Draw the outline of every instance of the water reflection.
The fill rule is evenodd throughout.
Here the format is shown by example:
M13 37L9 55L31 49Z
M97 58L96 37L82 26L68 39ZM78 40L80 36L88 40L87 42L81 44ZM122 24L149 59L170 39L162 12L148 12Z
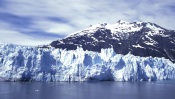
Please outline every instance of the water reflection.
M175 95L175 81L160 81L158 82L69 82L57 82L53 83L37 82L29 82L25 83L19 82L0 82L0 99L172 99Z

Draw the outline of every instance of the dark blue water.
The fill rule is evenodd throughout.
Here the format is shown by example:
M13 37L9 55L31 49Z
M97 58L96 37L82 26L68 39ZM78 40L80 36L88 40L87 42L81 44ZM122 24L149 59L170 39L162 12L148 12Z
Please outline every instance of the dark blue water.
M0 99L175 99L175 81L158 81L156 82L70 82L72 83L66 82L47 83L39 82L26 82L28 83L20 82L0 82Z

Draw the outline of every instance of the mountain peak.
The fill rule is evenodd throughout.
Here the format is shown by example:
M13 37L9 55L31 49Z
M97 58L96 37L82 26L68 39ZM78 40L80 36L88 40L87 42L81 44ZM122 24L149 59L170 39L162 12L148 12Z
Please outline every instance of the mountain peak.
M122 24L129 24L129 22L123 20L119 20L118 22L117 20L117 23Z
M125 54L123 55L130 53L137 56L147 57L145 56L160 57L164 57L170 59L170 60L175 62L175 32L173 31L169 31L159 26L154 23L148 22L132 22L132 23L121 20L114 24L109 24L105 23L101 24L93 25L81 31L72 34L63 39L51 42L51 46L52 46L56 48L60 48L70 50L74 50L78 48L76 47L81 47L85 50L100 52L102 48L103 49L108 48L113 48L116 53L121 54Z
M135 32L140 31L143 29L147 29L148 31L148 29L157 33L160 31L164 31L168 30L154 23L148 22L129 22L122 20L118 20L120 21L116 21L118 22L113 24L104 23L100 23L95 25L91 25L87 28L77 32L71 34L66 37L72 37L76 35L76 36L80 36L82 35L94 33L100 29L106 29L112 31L110 32L115 34L118 33L131 33Z

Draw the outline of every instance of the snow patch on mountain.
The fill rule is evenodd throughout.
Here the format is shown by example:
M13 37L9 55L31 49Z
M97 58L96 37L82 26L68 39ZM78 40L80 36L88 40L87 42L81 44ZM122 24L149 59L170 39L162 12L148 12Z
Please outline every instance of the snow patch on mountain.
M144 80L146 81L171 79L175 79L175 64L169 60L164 58L150 57L142 57L131 55L132 54L123 55L115 53L112 48L105 49L101 49L101 53L89 51L85 51L80 47L75 50L69 50L69 51L62 49L56 49L52 48L48 49L29 47L16 46L7 44L0 44L0 81L28 81L32 80L33 81L88 81L95 80L100 81L104 80L125 81L140 81ZM140 47L138 44L134 47Z
M136 48L141 48L146 49L138 44L136 45L131 45Z

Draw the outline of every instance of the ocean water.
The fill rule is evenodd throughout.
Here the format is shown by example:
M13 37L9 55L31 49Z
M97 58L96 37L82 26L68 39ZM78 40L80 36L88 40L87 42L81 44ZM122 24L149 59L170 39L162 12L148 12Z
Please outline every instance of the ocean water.
M146 82L115 82L111 81L99 82L48 82L0 82L0 99L175 99L175 80L170 80L166 81Z

